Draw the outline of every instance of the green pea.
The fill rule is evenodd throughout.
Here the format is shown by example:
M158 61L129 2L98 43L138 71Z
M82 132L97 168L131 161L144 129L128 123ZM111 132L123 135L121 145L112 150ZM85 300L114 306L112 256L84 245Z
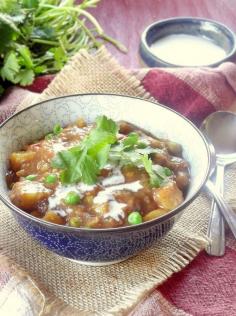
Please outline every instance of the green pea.
M55 174L50 174L48 175L44 178L44 182L47 184L54 184L57 180L57 175Z
M164 166L164 171L166 176L171 176L172 174L172 172L169 168L165 167Z
M51 133L50 133L46 135L45 138L47 140L51 140L52 139L54 135Z
M132 225L136 225L142 223L143 221L142 216L138 211L135 211L131 212L128 216L128 223Z
M30 180L31 181L35 180L37 176L35 175L29 175L25 177L26 180Z
M63 129L59 124L56 124L53 128L53 132L55 135L59 135Z
M80 227L81 223L79 218L77 217L71 217L69 221L69 225L73 227Z
M73 192L69 192L66 196L64 200L66 204L71 205L75 205L79 203L80 201L80 197L77 193L72 191Z

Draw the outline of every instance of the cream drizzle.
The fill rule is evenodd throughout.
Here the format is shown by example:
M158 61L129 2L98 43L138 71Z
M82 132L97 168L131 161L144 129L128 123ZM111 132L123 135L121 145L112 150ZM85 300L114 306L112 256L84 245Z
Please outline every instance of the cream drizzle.
M112 172L111 176L107 177L102 180L102 185L106 187L109 186L125 183L125 179L120 169L120 168L117 167L113 169Z
M71 130L68 130L68 132L74 135L78 135L77 134L81 136L83 136L87 134L89 134L87 133L91 130L92 126L86 126L82 128L76 127L78 126L74 126L69 129Z
M114 200L113 193L117 191L126 190L133 191L131 192L136 192L142 188L142 186L140 183L140 181L136 181L134 182L117 185L112 186L108 187L104 190L100 191L94 199L94 203L98 204L102 204L107 202L110 201Z
M124 219L125 215L123 210L127 205L124 203L120 203L116 201L114 196L113 193L117 191L124 190L128 190L133 192L137 192L138 190L142 188L142 186L139 181L135 181L135 182L128 183L116 185L105 188L105 190L99 192L97 195L94 199L94 203L98 204L109 203L109 212L108 212L104 214L104 218L111 217L113 218L117 221L119 221L120 217Z
M97 185L87 185L83 183L81 183L77 185L71 185L65 186L59 185L56 189L53 195L48 198L49 205L49 209L54 209L59 205L60 205L62 199L64 199L68 193L73 191L74 192L78 193L80 196L82 198L85 192L88 192L93 190L96 186Z
M39 182L35 181L26 180L22 183L24 184L21 189L21 192L24 193L32 194L40 192L46 192L50 193L52 191L49 189L45 188L43 184Z
M68 147L64 146L68 143L62 142L55 142L57 143L52 143L52 148L54 153L57 153L64 150L68 149Z
M108 212L104 214L104 218L112 217L113 218L117 221L119 221L120 217L122 218L126 217L125 216L123 209L127 205L124 203L120 203L115 200L113 200L109 202L109 212Z
M150 145L150 141L149 137L145 135L145 137L142 133L142 136L139 137L139 141L147 145Z

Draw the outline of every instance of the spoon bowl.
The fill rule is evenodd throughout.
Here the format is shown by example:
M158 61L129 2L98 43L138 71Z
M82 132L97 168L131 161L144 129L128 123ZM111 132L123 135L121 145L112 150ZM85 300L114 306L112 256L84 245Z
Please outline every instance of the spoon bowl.
M229 112L223 111L219 111L211 114L203 121L201 128L202 131L207 135L214 147L216 152L216 157L226 164L233 163L236 159L236 114Z

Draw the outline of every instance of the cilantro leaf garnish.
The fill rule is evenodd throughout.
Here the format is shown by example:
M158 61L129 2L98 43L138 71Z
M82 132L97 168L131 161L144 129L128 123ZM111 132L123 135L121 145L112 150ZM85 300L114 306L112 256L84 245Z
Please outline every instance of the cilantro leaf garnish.
M81 181L87 184L91 184L96 183L99 170L102 169L107 162L110 148L110 146L117 141L116 135L118 131L118 127L116 123L104 116L96 118L96 127L91 130L87 137L86 136L80 145L58 153L57 154L52 161L52 166L55 168L63 169L61 173L60 179L63 184L75 183Z
M60 175L60 179L63 184L74 183L75 183L81 180L83 182L87 184L91 184L95 183L97 179L97 175L99 171L98 165L97 165L95 160L94 160L88 155L87 155L85 151L77 150L79 151L70 152L65 155L67 155L66 164L64 169L61 173Z
M128 150L133 149L136 144L137 144L139 139L139 135L137 133L133 132L129 133L128 135L122 142L124 149L124 150Z
M161 179L165 179L167 177L172 175L172 171L169 168L158 165L153 165L153 169L154 171Z
M160 149L152 148L153 147L148 147L144 149L138 149L135 144L136 148L130 149L132 150L125 151L122 144L119 144L112 147L109 156L109 160L121 166L127 165L131 165L135 166L139 168L144 168L148 174L150 178L150 185L153 187L157 187L161 186L163 182L167 180L168 177L172 175L172 173L170 169L157 164L153 165L151 158L147 155L160 151Z
M153 187L159 187L172 174L171 169L154 164L148 155L156 152L160 150L149 146L147 148L143 149L138 148L139 140L139 136L136 132L131 133L124 139L118 142L117 140L118 126L113 120L109 119L105 116L97 117L96 125L82 141L79 145L57 153L51 163L53 168L61 169L60 179L63 184L77 183L77 182L81 181L87 184L92 184L96 183L100 170L106 165L107 161L114 163L120 166L129 165L133 165L139 168L144 168L150 177L150 185Z
M160 187L161 184L163 179L162 178L159 174L155 173L154 169L153 168L152 161L148 156L147 154L146 154L142 156L142 160L144 167L150 178L150 182L151 186L156 187Z
M114 121L111 119L109 119L105 116L101 116L96 119L96 130L105 131L111 134L116 135L118 131L118 126L115 121Z
M110 148L110 146L116 142L117 138L118 126L113 120L109 119L105 116L97 117L96 124L96 128L92 129L88 136L84 139L81 145L83 148L87 150L88 155L94 159L98 165L100 169L105 165L108 159Z

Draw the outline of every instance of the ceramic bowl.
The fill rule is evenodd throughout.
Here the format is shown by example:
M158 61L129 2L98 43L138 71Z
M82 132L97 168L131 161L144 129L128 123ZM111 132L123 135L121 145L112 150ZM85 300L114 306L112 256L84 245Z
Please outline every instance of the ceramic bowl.
M233 32L226 26L218 22L209 19L190 17L181 17L177 18L172 18L158 21L148 26L141 35L140 52L141 57L145 64L151 67L183 67L183 65L174 64L159 58L155 55L150 47L155 42L164 37L175 34L183 34L192 35L209 40L224 50L226 54L225 58L220 59L216 62L204 66L214 67L225 61L231 60L235 56L236 50L236 38ZM173 50L173 55L176 53Z
M136 98L116 95L90 94L88 95L75 95L58 98L36 104L14 115L2 124L0 128L0 198L9 208L17 221L27 233L48 249L61 256L76 260L82 263L100 265L118 262L136 254L164 236L172 227L186 207L198 194L208 177L210 156L208 146L203 135L191 122L176 112L161 105ZM59 123L64 126L75 121L78 117L82 117L89 122L93 122L97 116L103 114L117 121L125 120L141 127L159 137L166 137L183 145L185 158L190 162L191 172L191 184L184 202L177 208L162 217L135 226L107 229L98 229L78 228L63 226L47 222L32 216L13 205L9 199L5 176L8 165L8 158L11 152L22 149L23 146L43 137L50 132L55 124Z

